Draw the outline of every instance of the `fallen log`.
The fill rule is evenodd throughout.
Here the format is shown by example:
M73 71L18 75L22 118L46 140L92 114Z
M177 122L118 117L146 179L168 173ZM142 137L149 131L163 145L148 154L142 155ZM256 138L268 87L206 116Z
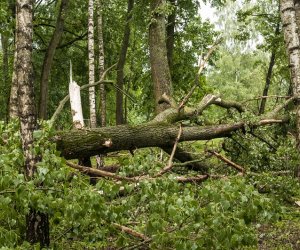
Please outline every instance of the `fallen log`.
M51 138L57 143L57 148L66 159L71 159L76 158L87 157L100 154L105 154L109 152L124 150L133 150L138 148L155 147L167 148L173 146L176 140L178 133L178 125L165 123L147 123L135 126L124 125L109 127L105 127L93 129L84 129L58 132L55 137ZM206 140L231 136L230 135L234 132L246 127L246 122L236 122L238 123L209 126L201 126L183 127L181 136L179 142L185 141ZM288 120L282 119L269 119L267 120L262 120L251 126L255 127L286 122Z

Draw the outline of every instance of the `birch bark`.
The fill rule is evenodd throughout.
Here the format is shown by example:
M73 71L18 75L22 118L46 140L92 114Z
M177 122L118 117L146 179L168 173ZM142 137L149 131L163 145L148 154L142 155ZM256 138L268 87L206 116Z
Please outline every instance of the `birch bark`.
M293 0L281 0L280 6L281 14L281 18L283 26L284 37L285 43L286 48L289 59L289 63L291 75L291 79L293 87L293 95L300 95L300 52L299 29L300 27L297 27L297 20L295 6ZM296 122L297 134L296 138L298 151L300 152L300 106L298 100L298 104L296 110ZM300 168L299 166L297 175L300 177Z
M32 46L33 42L32 38L33 32L33 26L32 22L33 18L33 0L16 0L17 17L16 44L15 73L16 80L18 88L18 101L21 139L25 162L24 167L25 177L28 181L33 178L35 172L37 160L32 150L33 144L33 132L36 125L33 86L33 80L32 76L33 72L32 63ZM48 215L39 211L34 208L30 208L30 210L26 217L26 240L32 244L40 242L41 248L44 246L48 246L50 242L49 235L49 226Z
M89 84L94 84L95 80L95 66L94 59L95 61L94 48L94 0L89 0L88 13L88 48L89 68ZM94 86L89 88L89 95L90 115L90 124L91 128L96 128L97 124L96 114L95 93L95 88Z
M100 80L105 70L105 63L104 50L103 29L103 13L102 15L103 9L103 5L102 0L98 0L97 5L97 23L98 37L99 55L99 59L98 57L99 63L99 78ZM104 83L99 85L100 95L100 122L102 127L106 127L106 92Z

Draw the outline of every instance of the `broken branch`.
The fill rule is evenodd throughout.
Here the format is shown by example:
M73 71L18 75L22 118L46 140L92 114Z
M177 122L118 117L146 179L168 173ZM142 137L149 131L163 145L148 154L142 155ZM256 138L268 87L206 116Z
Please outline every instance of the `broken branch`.
M116 223L112 223L113 226L130 235L141 239L147 241L145 240L149 240L149 238L145 235L134 230L130 228Z
M182 134L182 126L180 123L179 131L173 147L173 149L168 162L168 165L157 174L153 177L159 177L161 176L168 171L173 167L173 160L177 147L178 144L181 136Z
M239 165L233 162L225 157L214 151L210 150L208 150L209 153L215 156L219 159L226 163L227 163L227 165L231 166L243 174L245 173L245 169Z
M105 77L109 70L110 70L117 65L115 64L114 64L105 71L102 75L99 81L96 82L91 84L87 84L80 87L80 91L81 90L91 87L96 86L102 83L113 83L112 81L108 80L104 80ZM52 116L50 120L50 124L53 124L57 118L59 114L62 110L65 104L66 104L70 97L70 95L68 94L61 100L58 107Z

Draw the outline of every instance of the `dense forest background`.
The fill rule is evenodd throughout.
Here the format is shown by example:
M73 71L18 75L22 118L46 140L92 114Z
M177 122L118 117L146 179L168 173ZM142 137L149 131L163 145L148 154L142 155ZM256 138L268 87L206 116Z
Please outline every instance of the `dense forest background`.
M208 1L180 0L85 0L4 0L0 2L1 66L0 93L0 249L190 249L300 249L300 110L298 105L300 88L300 45L298 33L300 26L300 2L291 0L214 0ZM68 90L77 83L81 87L82 118L77 119L81 111L75 110L73 104L79 99ZM203 18L201 14L205 5L211 6L214 11L214 22Z

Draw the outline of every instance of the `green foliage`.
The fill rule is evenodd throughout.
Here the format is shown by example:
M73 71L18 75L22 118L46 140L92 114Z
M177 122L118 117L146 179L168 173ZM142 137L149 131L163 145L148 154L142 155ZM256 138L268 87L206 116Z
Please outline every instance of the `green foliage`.
M22 249L26 249L26 243L20 245L24 239L25 222L24 217L32 207L38 210L50 214L52 246L59 249L63 248L90 249L111 246L130 246L138 243L134 238L114 227L112 223L127 225L133 229L146 235L151 239L150 247L154 249L161 248L184 249L231 249L243 246L253 246L257 243L256 224L275 219L280 215L281 209L277 202L258 193L255 188L240 177L230 178L230 180L214 180L205 182L201 186L194 184L180 184L176 182L173 174L153 180L149 179L136 184L99 179L96 186L89 185L89 179L70 170L66 165L55 149L55 145L48 140L53 134L47 123L43 123L40 130L35 132L35 145L34 152L40 159L34 180L25 181L22 169L23 159L20 142L19 127L16 122L5 126L1 122L0 131L0 163L2 167L0 174L0 246L15 248L19 245ZM159 151L142 150L125 162L125 157L122 162L124 166L119 174L125 176L155 172L159 170L163 165L159 163ZM261 185L258 180L254 185Z
M267 133L266 129L260 129L252 132L254 134L249 134L238 133L231 138L233 139L226 139L223 148L231 158L234 161L244 166L248 169L252 171L264 172L265 171L282 171L282 170L294 172L297 167L298 167L299 157L296 147L295 139L290 136L285 136L273 135L269 130ZM276 133L278 133L277 129Z

